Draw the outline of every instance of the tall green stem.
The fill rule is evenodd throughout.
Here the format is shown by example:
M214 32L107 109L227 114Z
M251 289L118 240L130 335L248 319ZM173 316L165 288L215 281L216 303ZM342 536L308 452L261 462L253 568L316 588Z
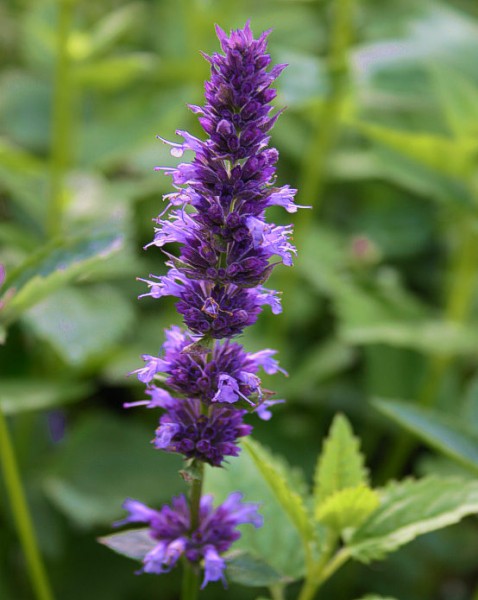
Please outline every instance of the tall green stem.
M12 513L26 560L30 578L37 600L53 600L53 597L39 551L32 522L21 481L13 447L4 415L0 409L0 461L11 506Z
M299 185L301 203L313 205L316 210L319 206L326 177L326 162L336 138L339 126L340 114L347 89L348 75L348 52L351 41L353 29L353 0L335 0L331 3L332 13L331 36L329 47L328 62L328 74L330 91L322 106L317 109L317 116L311 140L304 154L304 160ZM298 216L296 222L300 230L310 220L307 212L303 211Z
M65 200L64 180L66 171L70 161L71 145L71 118L72 84L68 43L72 25L74 0L58 0L57 49L56 65L54 79L54 88L52 112L52 127L50 177L50 199L47 219L47 229L49 237L53 237L60 233Z

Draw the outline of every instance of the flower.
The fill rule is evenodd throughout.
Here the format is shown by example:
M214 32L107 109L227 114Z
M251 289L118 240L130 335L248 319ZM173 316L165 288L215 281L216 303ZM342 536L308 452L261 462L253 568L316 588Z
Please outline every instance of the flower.
M279 372L287 374L273 357L277 351L270 349L265 349L256 353L247 353L240 344L227 340L223 343L215 342L209 355L194 355L185 351L195 338L192 334L176 326L165 330L166 341L163 345L162 356L143 355L145 366L132 372L141 382L150 384L147 391L152 400L133 403L126 406L145 404L150 408L161 407L166 408L172 397L170 393L151 384L157 378L162 379L164 385L174 393L190 398L199 398L204 404L219 403L230 404L243 401L251 408L256 407L261 403L264 393L261 387L261 381L257 374L261 367L269 375Z
M204 571L203 588L211 581L221 580L226 583L224 572L226 567L226 562L220 555L227 551L230 547L241 535L237 529L238 525L248 523L257 528L263 524L262 516L258 514L258 504L241 503L242 493L234 492L225 501L214 509L212 495L206 495L201 498L198 527L191 531L191 513L185 496L181 495L173 498L171 506L165 504L159 511L152 509L140 502L130 498L124 502L123 507L129 512L129 516L115 523L115 527L130 523L148 523L149 533L156 545L144 556L142 572L159 574L169 572L177 563L179 558L183 556L192 563L197 564L203 560Z
M156 431L156 436L153 442L156 448L171 452L183 454L187 459L196 459L207 463L213 466L221 466L226 456L237 456L241 450L237 444L237 438L251 434L252 426L243 423L243 416L248 411L226 408L216 405L210 407L207 415L201 413L201 402L196 399L177 400L177 401L169 406L167 410L160 418L160 424Z
M172 242L179 243L179 257L167 254L169 271L165 276L153 276L145 281L150 290L142 295L157 298L166 295L178 296L177 309L192 332L217 339L230 338L241 334L244 328L254 323L264 304L270 304L274 315L282 310L276 292L261 287L278 263L291 266L295 248L291 243L292 225L280 226L265 222L265 211L268 206L281 205L290 213L296 210L293 200L296 191L288 186L275 187L275 164L278 158L278 151L269 147L269 132L280 113L273 114L271 102L277 93L270 87L286 65L277 65L268 71L270 57L266 52L267 32L254 39L248 22L243 29L231 32L228 37L218 26L216 30L224 54L205 55L211 66L211 78L205 85L205 105L191 107L208 137L204 141L181 130L176 133L185 140L181 143L163 141L171 146L172 156L181 157L185 151L192 151L194 156L191 162L184 162L173 168L157 167L172 177L176 192L166 195L167 207L157 218L154 239L148 246L155 245L162 248ZM167 219L163 217L170 207L175 207Z

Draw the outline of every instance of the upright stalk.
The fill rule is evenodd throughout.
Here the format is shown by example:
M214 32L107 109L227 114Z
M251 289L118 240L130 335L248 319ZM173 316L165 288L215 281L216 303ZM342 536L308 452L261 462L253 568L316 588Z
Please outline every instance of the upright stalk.
M66 171L70 161L71 143L71 113L72 87L70 61L68 46L69 37L72 26L74 0L58 0L57 48L56 65L54 77L54 90L53 95L50 170L50 195L47 219L47 232L50 238L60 234L65 201L64 179Z
M195 465L196 469L191 483L189 501L190 505L191 525L190 531L193 532L199 527L200 519L200 504L204 480L205 463L201 461L197 461ZM198 565L194 565L186 559L183 565L183 576L181 600L196 600L199 590L199 570ZM207 407L202 403L202 413L207 412Z
M14 520L26 560L29 575L37 600L53 600L53 596L38 548L33 525L24 493L14 452L5 417L0 409L0 459L6 487Z
M312 136L304 156L299 184L300 199L303 204L313 204L314 208L318 208L326 177L326 162L336 138L339 126L340 114L346 92L348 79L348 53L351 42L353 27L353 0L335 0L330 3L332 12L331 35L327 60L330 91L322 106L318 108ZM302 212L296 221L298 229L304 231L304 227L310 220L308 213Z

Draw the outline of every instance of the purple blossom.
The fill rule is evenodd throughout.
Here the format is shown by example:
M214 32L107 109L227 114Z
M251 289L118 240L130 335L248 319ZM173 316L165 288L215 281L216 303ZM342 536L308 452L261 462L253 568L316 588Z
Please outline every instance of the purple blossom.
M171 452L183 454L187 459L196 459L217 467L221 466L226 456L237 456L240 451L237 441L239 437L247 436L252 432L252 426L243 423L243 416L247 411L227 408L217 405L210 406L207 414L202 414L200 401L196 399L176 400L160 418L160 424L156 431L156 436L153 442L156 448Z
M164 383L173 393L190 398L198 398L205 403L234 403L242 399L253 407L263 398L260 379L257 374L261 367L269 375L279 372L287 374L273 357L276 353L276 350L265 349L256 353L246 353L242 346L229 340L223 343L215 342L209 355L194 355L183 351L196 339L191 333L183 331L176 325L165 331L166 336L162 356L158 357L143 355L145 366L132 372L144 383L151 383L155 377L162 379ZM146 392L152 396L150 401L128 404L128 406L144 404L149 408L166 407L171 400L171 393L151 385Z
M142 295L157 298L166 295L178 296L177 308L188 328L195 333L217 339L228 338L241 334L244 328L254 323L264 304L269 304L274 314L279 314L281 308L277 293L261 287L279 262L291 267L295 248L290 241L292 225L280 226L265 222L265 208L275 205L283 206L290 213L298 209L293 200L296 191L288 186L278 187L274 185L278 151L269 147L269 132L280 113L273 114L271 102L277 93L270 87L286 65L278 65L269 70L270 57L266 52L267 31L255 40L248 23L243 29L231 32L228 37L218 26L216 30L224 53L205 57L211 65L211 78L205 85L205 105L191 107L208 137L204 141L180 129L176 133L184 140L178 143L161 140L170 145L172 156L181 157L187 149L195 154L190 163L183 162L174 168L159 168L172 177L176 192L164 196L169 206L176 207L168 218L163 218L165 211L157 218L154 239L148 246L155 245L161 248L173 242L179 243L179 257L169 256L169 273L164 276L151 275L146 281L150 291Z
M259 505L241 502L242 494L235 492L228 497L226 501L214 509L212 496L206 495L201 498L198 527L191 532L191 521L190 510L186 499L183 495L173 498L171 506L165 505L158 511L152 509L135 499L127 499L122 506L130 513L126 518L115 523L115 527L130 523L148 523L149 533L157 545L144 556L142 571L159 574L169 572L177 563L180 557L184 556L190 562L197 564L203 561L204 571L203 588L211 581L222 581L226 583L224 572L227 564L221 557L240 536L237 525L248 523L260 528L263 521L257 511Z

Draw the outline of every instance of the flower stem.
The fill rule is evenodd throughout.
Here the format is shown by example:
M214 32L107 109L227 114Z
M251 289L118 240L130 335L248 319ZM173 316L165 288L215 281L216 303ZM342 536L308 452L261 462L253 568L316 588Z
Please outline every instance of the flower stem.
M49 236L53 237L61 232L62 216L64 208L64 176L70 160L71 144L71 111L72 87L70 61L68 43L73 17L73 8L74 0L58 0L57 50L56 69L55 67L52 117L50 183L50 198L48 214L47 229Z
M53 596L38 548L33 525L26 500L20 477L17 463L13 447L4 415L0 409L0 461L15 523L26 560L30 578L37 600L53 600Z
M191 532L193 532L199 527L200 509L200 503L204 478L204 462L198 461L196 465L196 471L195 476L192 480L190 490L190 498ZM199 569L198 565L193 564L186 559L184 562L184 568L182 590L181 600L196 600L199 592Z

